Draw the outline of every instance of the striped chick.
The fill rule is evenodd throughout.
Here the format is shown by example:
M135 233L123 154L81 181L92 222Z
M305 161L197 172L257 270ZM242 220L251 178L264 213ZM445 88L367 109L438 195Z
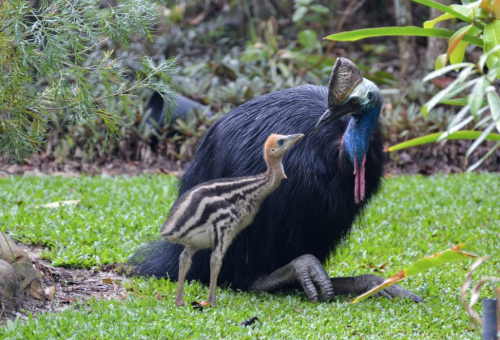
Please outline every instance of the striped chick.
M216 291L217 279L225 252L237 234L250 224L258 211L263 200L279 186L281 180L286 177L283 169L282 158L286 151L296 142L304 136L303 134L284 135L272 134L267 139L264 145L264 159L267 165L267 170L261 174L247 177L219 179L203 183L182 194L174 204L166 221L163 225L160 233L163 238L170 242L184 244L185 248L179 259L179 269L177 293L175 303L179 306L183 305L183 287L186 275L190 268L192 256L200 249L213 248L210 261L210 280L208 302L204 304L216 305Z

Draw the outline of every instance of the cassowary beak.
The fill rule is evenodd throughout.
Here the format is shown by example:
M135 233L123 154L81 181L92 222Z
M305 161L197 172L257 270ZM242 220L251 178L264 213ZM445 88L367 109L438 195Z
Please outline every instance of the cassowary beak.
M320 118L317 123L315 127L315 132L319 131L324 127L337 120L351 113L345 110L335 110L335 112L333 112L329 109L327 109L323 115Z
M349 108L342 105L349 96L363 81L360 71L353 62L345 58L338 58L335 63L331 75L328 90L328 109L320 118L315 127L315 132L317 132L327 125L344 116L353 113Z

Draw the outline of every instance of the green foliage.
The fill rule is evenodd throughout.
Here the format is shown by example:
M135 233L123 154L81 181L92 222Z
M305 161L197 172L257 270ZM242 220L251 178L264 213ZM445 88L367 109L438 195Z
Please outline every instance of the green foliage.
M438 104L462 105L463 101L467 103L456 115L438 141L443 139L466 126L472 122L476 122L474 129L484 130L476 142L472 144L467 152L467 158L495 127L500 133L500 98L494 85L496 80L500 79L500 2L493 0L463 1L463 5L453 5L447 6L431 0L412 0L427 6L446 12L438 18L425 22L423 28L415 27L390 27L352 31L330 35L327 39L349 41L384 35L398 35L425 36L449 39L447 52L439 56L435 64L436 70L425 77L423 81L428 81L454 70L460 70L456 79L427 102L421 109L424 116ZM463 62L466 50L470 43L483 48L483 53L476 64ZM456 30L438 29L432 27L438 22L452 19L458 19L467 23ZM469 167L469 171L476 168L500 146L499 141L486 155L473 165ZM417 144L407 143L406 148ZM452 64L446 67L448 61ZM428 138L429 143L434 138ZM401 144L397 147L401 149Z
M396 151L411 147L439 141L445 139L449 140L460 139L478 140L482 141L487 140L500 141L500 134L492 133L487 133L476 131L464 130L466 131L456 131L452 133L446 134L443 138L443 133L438 133L430 134L420 137L416 138L397 144L387 148L387 151Z
M422 28L414 26L407 27L386 27L356 30L356 31L338 33L327 36L325 39L341 41L355 41L368 38L384 36L424 36L428 37L451 38L453 34L451 31L445 29L431 28ZM469 35L465 35L463 39L478 46L482 46L482 42L481 40Z
M472 246L468 244L461 244L444 251L418 260L410 266L403 269L387 279L383 283L378 286L373 288L359 296L351 302L352 304L361 301L394 284L413 276L439 266L442 266L449 263L457 261L466 260L479 257L477 250Z
M168 101L172 101L173 95L168 85L174 65L173 60L168 60L157 66L146 56L142 57L141 67L133 75L126 71L121 60L115 58L113 49L103 52L98 47L108 41L117 46L128 44L133 36L151 39L151 30L158 16L157 8L153 0L132 0L120 2L117 6L101 10L99 6L100 0L86 0L68 1L62 0L42 1L39 9L33 9L30 1L14 0L3 2L0 8L0 63L2 70L0 85L0 157L8 154L18 161L36 152L46 136L48 120L56 114L66 121L77 122L101 118L107 126L107 136L116 134L122 122L123 115L132 115L133 110L138 104L133 91L145 87L157 90Z
M354 305L348 304L354 296L336 296L331 303L309 303L302 292L295 290L270 294L258 294L236 291L226 287L218 287L219 307L194 311L188 303L206 298L208 287L195 282L186 284L185 295L187 305L179 308L174 305L176 282L152 279L134 279L126 301L94 301L54 314L43 314L25 320L7 321L4 327L0 327L0 338L19 339L73 338L118 339L132 338L203 339L225 338L232 339L330 339L368 338L373 339L468 339L480 337L480 331L471 329L460 302L460 287L470 266L468 262L448 264L411 278L401 286L423 296L424 302L418 304L402 299L371 298ZM406 176L386 179L383 193L368 207L366 215L355 227L346 241L328 261L326 267L330 276L347 276L371 273L387 277L424 256L464 241L492 256L493 261L478 268L475 278L491 274L493 266L499 266L498 227L500 220L499 195L490 189L500 187L500 177L495 174L470 174L446 177ZM166 176L143 176L135 178L87 178L77 179L14 177L0 180L0 190L9 194L0 196L0 219L3 229L16 238L35 243L51 230L54 236L61 235L60 248L63 252L49 251L51 258L57 263L63 264L66 256L80 257L80 266L91 264L83 262L86 257L101 256L102 249L107 248L112 257L111 262L123 260L146 238L156 235L175 194L172 187L173 179ZM80 198L84 192L80 205L49 210L33 209L37 205L53 201ZM262 322L245 328L236 324L257 315ZM92 249L97 233L103 244L96 250ZM485 294L492 294L494 286L486 286ZM44 220L42 213L51 216ZM157 294L165 298L157 300Z
M294 0L294 6L295 10L292 16L292 20L295 24L301 22L306 19L307 14L310 13L322 15L330 12L329 8L319 4L314 4L314 0Z

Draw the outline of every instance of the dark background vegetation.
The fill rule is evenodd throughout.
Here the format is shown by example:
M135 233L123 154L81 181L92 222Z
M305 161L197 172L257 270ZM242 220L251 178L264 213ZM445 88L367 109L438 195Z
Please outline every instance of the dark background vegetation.
M400 40L394 36L350 42L333 42L321 39L326 35L340 31L400 24L422 26L423 22L436 15L418 3L412 3L401 23L401 13L396 13L395 2L410 4L409 0L358 1L344 0L252 0L180 1L167 1L161 8L162 13L154 41L133 37L130 46L122 47L106 42L97 46L96 55L101 55L103 50L114 49L114 55L123 58L126 67L131 71L140 70L140 58L145 52L158 63L175 56L178 66L172 85L177 93L210 107L212 114L209 118L205 112L193 111L185 119L170 120L162 127L149 125L141 110L132 118L124 115L124 124L116 137L105 144L107 129L102 119L74 124L54 115L50 124L48 136L37 155L20 165L5 156L0 162L0 175L41 172L75 174L83 172L91 174L136 174L144 172L179 172L195 153L196 147L204 133L217 118L239 105L261 95L286 88L308 84L327 85L335 57L346 57L354 61L361 69L364 75L377 83L383 91L385 101L381 117L384 128L383 135L387 146L422 135L445 130L457 109L442 104L424 119L419 108L453 79L453 74L430 83L421 83L422 77L432 69L435 56L445 51L447 43L423 38ZM389 171L396 174L401 172L431 174L437 172L461 172L487 152L492 145L487 141L466 162L465 154L471 141L444 141L410 149L388 156L391 160ZM479 169L497 171L500 167L500 152L496 151ZM137 96L144 104L152 93L144 89ZM298 21L294 14L301 4L307 11ZM466 56L467 60L475 62L478 57L472 49ZM405 47L410 56L401 59L400 55ZM103 2L103 8L115 3Z

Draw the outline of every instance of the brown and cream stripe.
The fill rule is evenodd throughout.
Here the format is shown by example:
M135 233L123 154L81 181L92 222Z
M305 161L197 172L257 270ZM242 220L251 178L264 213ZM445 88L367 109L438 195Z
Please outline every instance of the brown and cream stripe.
M281 180L286 178L281 161L284 154L302 135L293 135L285 136L273 134L266 141L264 148L264 156L267 166L266 172L258 175L247 177L219 179L200 184L180 196L173 206L167 220L163 225L160 233L163 238L171 242L182 244L186 246L179 258L179 267L178 284L176 300L177 305L183 305L183 285L187 272L191 265L191 258L197 250L205 248L213 248L210 263L210 274L209 303L215 306L215 290L223 256L236 235L251 223L263 200L278 187Z
M203 183L179 198L172 208L168 220L164 223L160 234L169 241L189 245L197 245L201 248L215 248L219 242L224 242L224 236L226 232L231 239L251 222L259 207L262 200L279 185L279 181L274 181L270 179L271 174L267 172L257 176L219 180ZM227 228L228 224L235 228ZM207 224L214 228L206 228Z

